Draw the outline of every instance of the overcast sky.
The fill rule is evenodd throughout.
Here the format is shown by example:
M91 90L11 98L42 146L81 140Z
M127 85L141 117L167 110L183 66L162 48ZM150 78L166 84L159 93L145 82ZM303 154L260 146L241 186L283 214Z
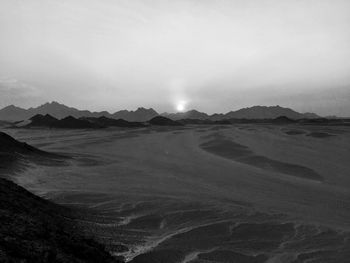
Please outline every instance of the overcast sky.
M34 106L53 100L82 109L115 111L121 109L134 109L139 106L152 107L158 111L175 111L177 103L184 103L187 110L193 108L210 113L227 111L255 105L278 105L290 107L302 112L311 111L324 115L350 116L350 1L294 0L287 1L243 0L161 0L0 0L0 107L10 104L26 107Z

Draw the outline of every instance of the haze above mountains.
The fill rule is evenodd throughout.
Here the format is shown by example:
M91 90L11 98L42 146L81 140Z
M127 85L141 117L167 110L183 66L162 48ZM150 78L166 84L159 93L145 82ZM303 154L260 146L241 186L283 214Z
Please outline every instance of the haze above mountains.
M141 107L134 111L122 110L112 113L105 111L97 112L93 112L86 110L81 110L61 104L57 102L52 102L50 103L46 103L35 108L24 109L13 105L8 106L0 110L0 120L13 121L17 121L26 120L38 114L48 114L56 118L61 119L70 116L77 118L86 117L93 117L97 118L102 116L115 119L123 119L128 121L139 122L147 121L158 115L166 117L173 120L188 119L210 120L214 121L228 119L272 119L283 116L293 119L306 119L317 118L321 117L313 113L300 113L288 108L286 108L279 106L254 106L249 108L245 108L223 114L224 113L210 115L196 110L191 110L186 112L168 113L159 114L154 109L150 108L148 109Z

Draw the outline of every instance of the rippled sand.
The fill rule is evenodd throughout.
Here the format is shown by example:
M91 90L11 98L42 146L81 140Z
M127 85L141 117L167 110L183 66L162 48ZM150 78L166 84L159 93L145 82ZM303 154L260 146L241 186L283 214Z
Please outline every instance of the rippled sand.
M114 253L123 255L134 262L317 262L346 262L350 255L350 167L349 163L350 149L350 129L345 127L281 126L275 125L241 125L237 126L195 126L178 129L162 128L127 130L108 129L95 131L43 130L7 130L10 134L44 150L62 153L73 157L67 166L33 166L17 176L18 182L33 191L63 204L91 208L92 214L89 224L96 234Z

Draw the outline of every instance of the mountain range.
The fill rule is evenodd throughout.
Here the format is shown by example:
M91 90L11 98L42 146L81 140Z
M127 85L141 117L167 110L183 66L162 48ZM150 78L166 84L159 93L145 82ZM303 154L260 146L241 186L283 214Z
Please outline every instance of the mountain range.
M116 112L112 114L106 111L97 112L93 112L86 110L79 110L75 108L67 106L54 101L50 103L46 103L35 108L24 109L13 105L8 106L0 110L0 120L11 121L18 121L30 119L32 117L39 114L44 115L48 114L55 118L60 119L70 116L77 118L85 117L89 118L90 117L98 118L103 116L108 118L119 119L123 119L128 121L137 122L147 121L152 118L159 115L156 111L151 108L149 109L143 108L141 107L134 111L122 110Z
M208 120L217 121L231 119L274 119L283 116L287 117L291 119L299 119L320 118L319 116L313 113L300 113L288 108L281 107L277 105L278 106L255 106L247 108L240 109L236 111L231 111L225 114L217 114L209 115L203 112L200 112L196 110L186 111L188 112L168 113L164 113L161 115L174 120L189 119Z
M293 119L309 119L320 118L319 116L313 113L299 113L289 108L285 108L280 106L256 106L240 109L236 111L231 111L225 114L217 114L209 115L206 113L195 110L191 110L186 112L166 113L158 114L154 109L150 108L148 109L141 107L134 111L122 110L111 114L107 111L93 112L86 110L81 110L61 104L57 102L49 102L35 108L24 109L13 105L8 106L0 110L0 120L9 121L17 121L26 120L38 114L44 115L48 114L56 118L61 119L70 116L77 118L85 117L86 118L98 118L102 116L113 119L122 119L131 122L143 122L148 121L154 117L160 115L173 120L190 119L205 120L218 121L230 119L272 119L284 116Z

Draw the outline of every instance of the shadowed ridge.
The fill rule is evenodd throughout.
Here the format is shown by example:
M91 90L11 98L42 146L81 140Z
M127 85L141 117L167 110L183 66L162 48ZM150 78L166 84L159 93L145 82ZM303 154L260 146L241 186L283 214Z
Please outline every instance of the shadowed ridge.
M55 127L60 128L80 129L83 128L102 128L105 126L101 126L97 124L89 122L89 121L82 119L77 119L72 116L68 116L58 121Z
M55 118L48 114L44 115L38 114L30 118L30 120L31 122L27 125L28 127L35 126L54 127L58 123L58 119Z
M108 118L104 116L103 116L96 118L92 117L88 118L82 118L80 119L87 120L92 123L105 127L131 127L129 128L136 127L145 127L145 125L140 122L130 122L123 119L116 119Z
M162 113L161 115L164 117L166 117L173 120L191 119L198 120L207 120L211 117L209 115L203 112L199 112L199 111L193 109L185 112L169 113Z
M29 123L22 127L36 127L57 128L77 129L86 128L101 128L105 127L105 126L97 124L98 123L93 123L85 119L76 119L75 117L71 116L66 117L60 120L57 119L48 114L44 115L38 114L31 118Z
M272 123L280 124L284 124L295 123L296 121L285 116L281 116L279 117L278 117L272 120Z
M58 165L64 165L66 161L69 157L40 150L24 142L17 141L12 137L5 133L0 132L0 176L7 174L13 169L17 170L25 166L28 160L32 161L34 163L45 165L49 165L53 164Z
M180 123L180 122L172 120L168 118L161 116L157 116L148 121L151 125L164 126L181 126L184 125Z
M293 110L288 108L281 107L278 105L276 106L255 106L247 108L243 108L236 111L231 111L224 115L224 118L232 119L274 119L283 116L287 117L291 119L301 119L306 117L304 115Z
M38 114L34 116L29 119L33 121L42 120L55 121L59 120L58 119L54 117L49 114L41 115L43 114Z
M314 113L310 112L306 112L302 114L304 115L303 117L307 119L315 119L320 118L320 116Z
M69 116L59 120L55 118L48 114L44 115L38 114L34 116L29 120L17 123L13 126L18 127L23 127L27 128L36 127L57 128L72 129L77 129L94 128L94 129L110 127L123 127L132 128L141 127L145 127L144 123L138 122L131 122L121 119L117 119L119 120L109 118L102 116L97 118L95 117L82 117L78 119L72 116Z
M132 122L144 122L156 116L158 116L158 113L152 108L147 109L142 107L140 107L135 111L133 111L123 110L115 112L112 116L114 119L121 119Z
M32 153L41 154L46 154L46 152L40 150L32 146L31 146L24 142L20 142L14 139L14 138L3 132L0 132L0 145L1 145L0 149L0 153L3 154L28 154Z

